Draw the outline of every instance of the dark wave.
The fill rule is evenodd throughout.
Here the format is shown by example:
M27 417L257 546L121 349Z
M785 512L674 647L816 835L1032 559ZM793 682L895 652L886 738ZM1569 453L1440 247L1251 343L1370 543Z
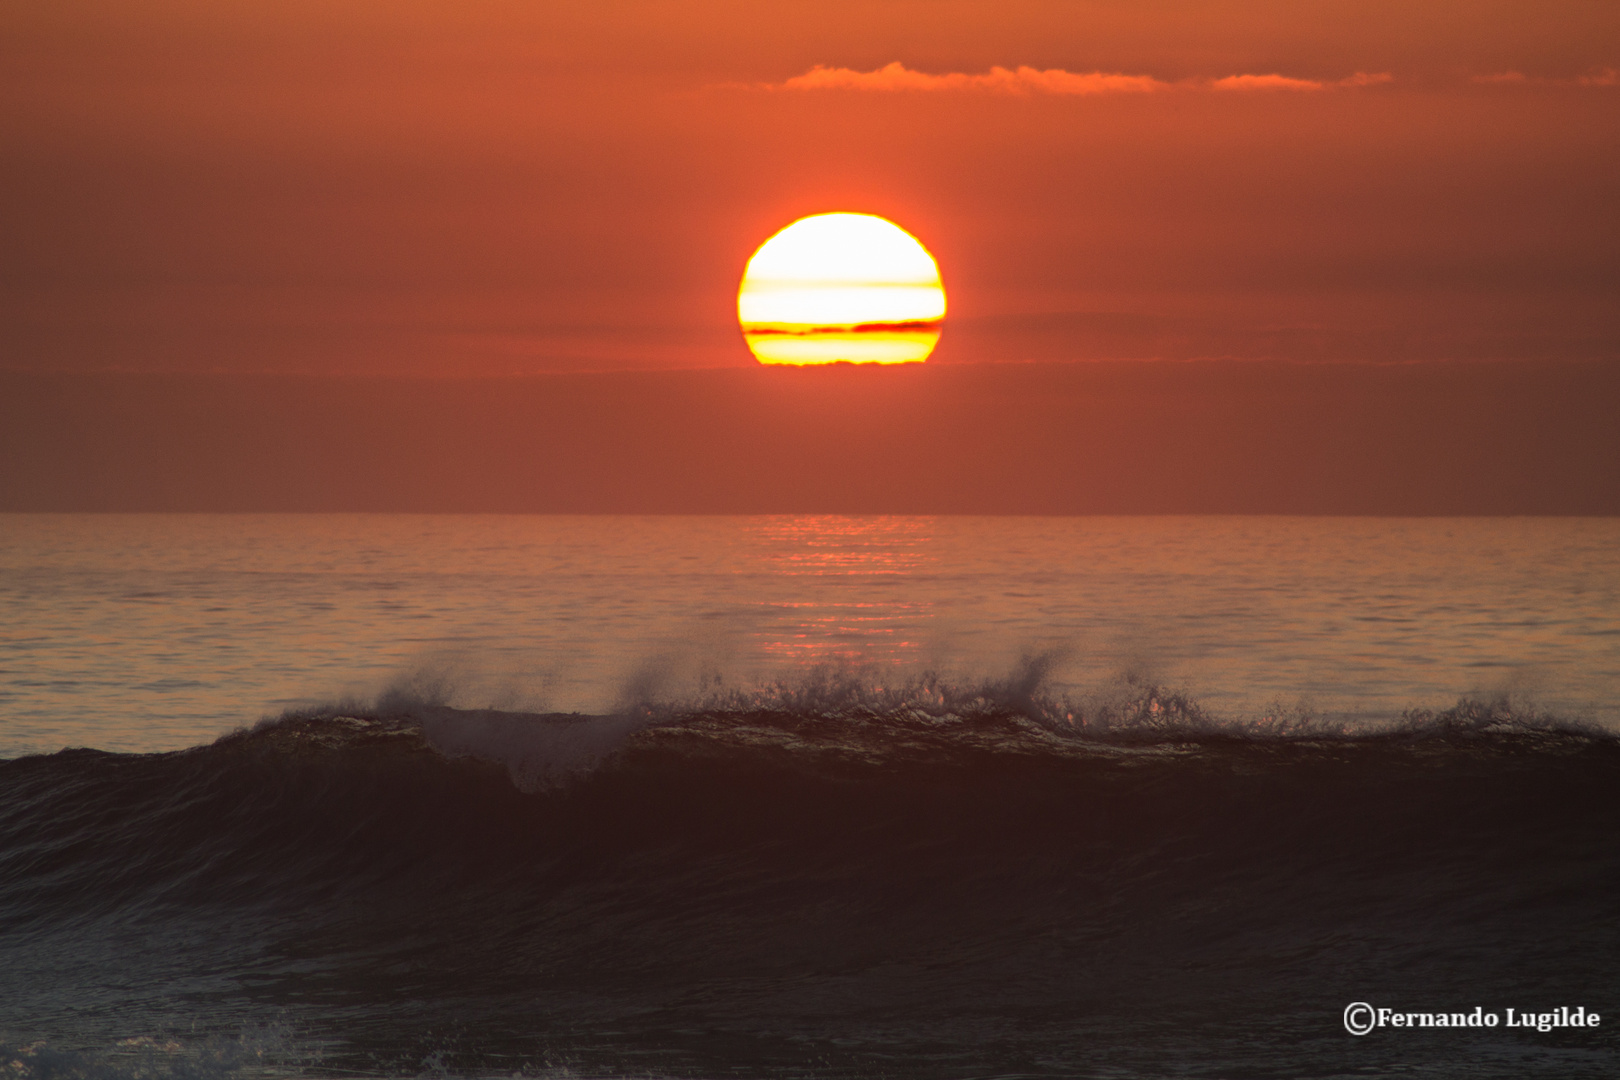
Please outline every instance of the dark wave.
M871 699L830 710L776 696L772 708L643 709L612 718L415 709L408 715L291 717L172 755L120 755L82 749L0 763L0 934L11 940L102 940L112 926L165 927L184 956L202 925L229 938L237 997L280 1008L336 1010L350 1054L373 1054L448 1012L479 1017L479 1069L538 1031L593 1063L629 1061L625 1039L678 1073L747 1060L759 1072L802 1063L807 1044L868 1071L889 1052L938 1057L906 1075L1070 1069L1088 1046L1143 1039L1159 1014L1207 1037L1216 1018L1263 1013L1287 1030L1270 1044L1277 1069L1350 999L1516 1002L1603 1005L1619 956L1612 897L1620 894L1620 739L1474 701L1373 734L1321 730L1312 724L1219 726L1176 696L1146 691L1127 708L1070 717L977 692L957 701Z
M853 706L836 713L769 709L596 717L417 708L414 715L288 717L183 753L129 756L82 749L0 763L0 907L12 920L140 904L271 901L304 890L352 894L408 877L420 888L559 884L589 877L580 867L656 851L642 883L701 852L719 882L791 873L773 861L891 877L895 853L906 852L907 875L978 877L1060 851L1127 885L1130 874L1112 858L1198 835L1198 866L1217 856L1242 865L1283 855L1303 832L1334 838L1335 857L1378 860L1523 834L1546 834L1549 844L1619 821L1609 786L1620 779L1620 740L1599 731L1516 717L1502 706L1466 701L1450 712L1413 714L1398 728L1370 734L1262 723L1236 727L1210 723L1186 699L1152 693L1127 717L1036 718L989 703L969 713ZM1408 838L1392 847L1385 828Z

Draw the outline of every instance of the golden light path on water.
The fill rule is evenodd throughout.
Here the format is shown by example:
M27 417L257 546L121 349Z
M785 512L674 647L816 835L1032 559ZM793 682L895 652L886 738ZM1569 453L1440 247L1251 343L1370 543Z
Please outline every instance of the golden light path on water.
M936 346L947 305L937 263L917 239L894 223L869 214L827 213L800 219L769 238L749 261L739 290L738 313L744 337L757 359L764 364L809 365L842 362L891 364L924 361Z

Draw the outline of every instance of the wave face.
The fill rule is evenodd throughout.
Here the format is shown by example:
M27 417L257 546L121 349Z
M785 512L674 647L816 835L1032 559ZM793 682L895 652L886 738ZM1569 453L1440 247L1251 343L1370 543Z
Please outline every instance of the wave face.
M1416 1010L1584 1008L1620 1017L1614 977L1620 969L1620 739L1471 703L1373 735L1212 727L1186 702L1147 693L1128 714L1072 718L981 697L968 709L942 690L936 703L876 701L826 711L801 700L651 710L609 718L417 709L406 715L289 717L187 752L127 756L80 749L0 763L0 1035L11 1076L155 1074L154 1055L186 1074L264 1069L320 1074L815 1075L1328 1075L1409 1067L1436 1076L1612 1075L1620 1060L1614 1031L1344 1033L1340 1014L1354 1000ZM272 1051L239 1049L250 1026L276 1025Z

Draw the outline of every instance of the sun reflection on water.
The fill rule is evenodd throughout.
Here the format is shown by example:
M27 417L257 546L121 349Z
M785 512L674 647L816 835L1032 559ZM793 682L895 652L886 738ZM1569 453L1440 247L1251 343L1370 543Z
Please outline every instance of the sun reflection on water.
M769 572L791 584L778 598L758 602L763 614L756 631L758 647L771 659L806 665L831 662L896 664L916 659L923 644L923 629L935 615L933 600L917 600L905 586L928 575L936 562L933 518L853 517L827 515L766 518L755 525L756 539Z

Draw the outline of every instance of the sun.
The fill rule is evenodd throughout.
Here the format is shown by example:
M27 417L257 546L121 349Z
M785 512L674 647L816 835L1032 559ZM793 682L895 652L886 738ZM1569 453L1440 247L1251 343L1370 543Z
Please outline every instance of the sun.
M925 361L937 343L947 305L936 260L914 236L882 217L857 213L826 213L799 219L769 238L749 260L739 291L738 310L742 332L755 357L763 364L811 365L841 362L891 364Z

